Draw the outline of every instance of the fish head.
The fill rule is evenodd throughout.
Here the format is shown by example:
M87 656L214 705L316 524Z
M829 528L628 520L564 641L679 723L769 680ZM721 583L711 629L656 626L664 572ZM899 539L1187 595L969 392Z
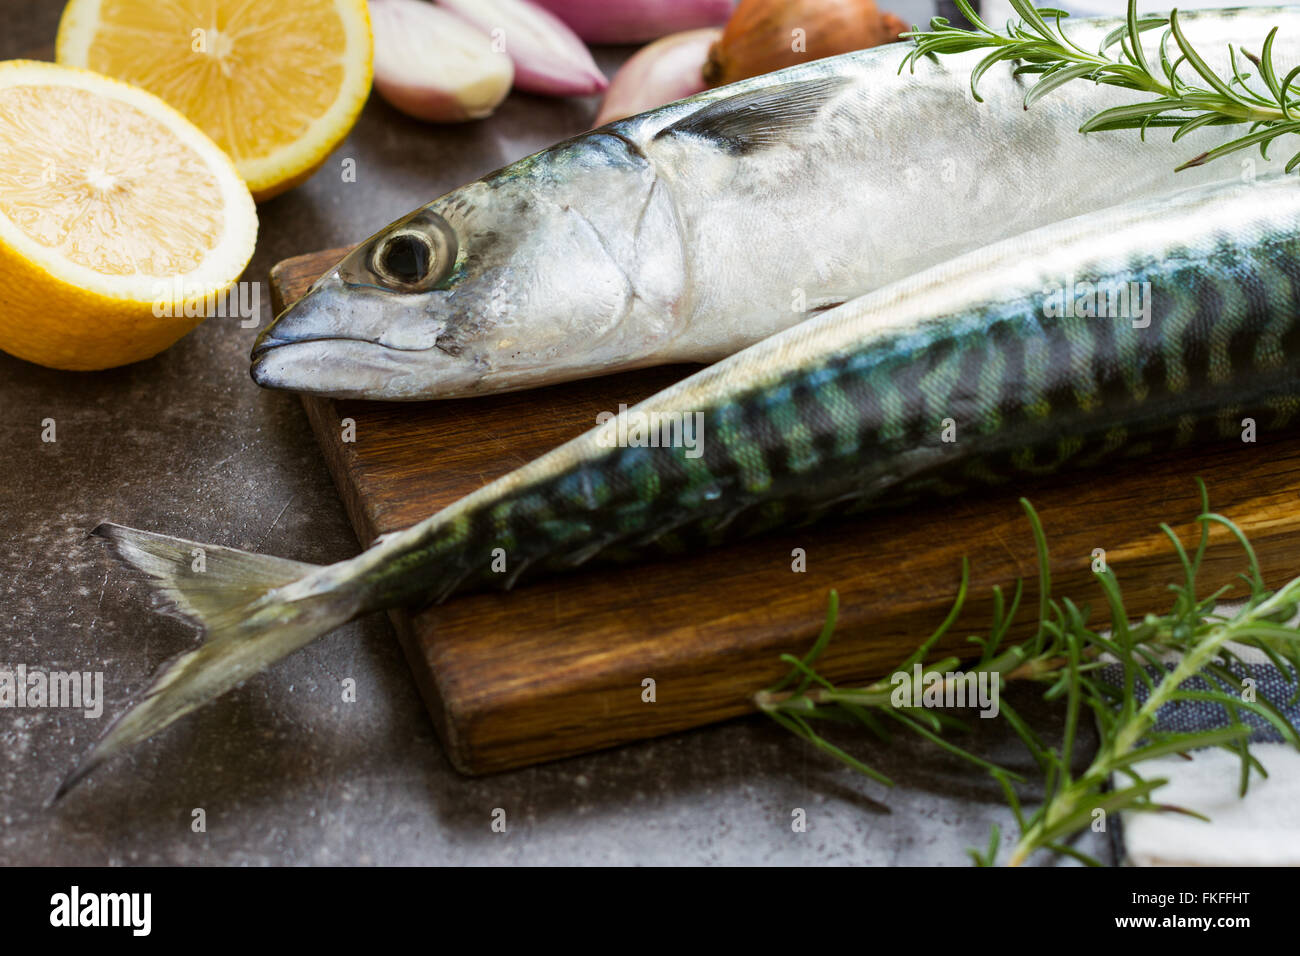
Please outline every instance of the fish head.
M673 204L650 164L630 140L602 131L562 143L455 191L398 220L358 246L260 334L252 352L252 377L261 386L339 397L398 400L445 398L512 390L634 366L675 334L685 282L682 248Z

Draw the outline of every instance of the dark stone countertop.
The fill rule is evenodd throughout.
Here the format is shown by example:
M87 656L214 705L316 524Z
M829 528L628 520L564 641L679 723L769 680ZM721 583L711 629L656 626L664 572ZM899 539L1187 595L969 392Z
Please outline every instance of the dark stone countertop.
M215 318L155 360L95 375L54 372L0 355L0 666L104 672L106 702L99 721L69 710L0 709L0 863L15 864L966 864L965 847L985 844L990 822L1013 828L992 781L922 744L903 739L890 748L857 735L846 740L901 784L891 791L831 762L765 719L757 717L554 764L480 779L462 778L445 760L388 623L378 615L341 628L103 769L55 809L42 808L59 781L163 660L193 644L195 633L179 621L149 613L146 592L86 534L102 519L315 562L342 560L358 548L296 398L257 390L247 376L247 354L255 331ZM264 282L271 265L287 256L357 240L441 192L586 127L595 105L516 96L490 121L463 127L424 127L372 99L357 129L311 181L261 208L261 239L247 278ZM0 0L0 59L51 44L60 6L47 0ZM963 745L1021 767L1024 753L1000 721L977 721ZM1050 724L1055 714L1017 696L1020 710ZM791 832L792 809L807 810L808 832ZM357 703L342 702L340 680L357 680ZM340 160L356 159L357 182L342 182ZM507 833L489 829L494 808L507 810ZM57 421L57 443L41 442L41 421ZM1090 833L1083 847L1108 859L1105 841ZM206 811L206 833L191 828L195 808ZM601 51L602 65L612 71L620 52ZM262 322L269 321L269 295L262 285Z

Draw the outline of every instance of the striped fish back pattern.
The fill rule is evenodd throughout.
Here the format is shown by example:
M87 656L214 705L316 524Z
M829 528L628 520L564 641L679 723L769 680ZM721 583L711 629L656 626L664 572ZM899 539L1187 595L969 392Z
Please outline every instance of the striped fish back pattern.
M492 506L464 513L447 523L412 561L430 561L440 572L420 585L426 600L442 600L458 589L513 586L519 579L585 564L674 554L779 527L991 485L1242 435L1242 418L1254 418L1260 434L1284 428L1294 415L1300 390L1300 240L1295 230L1269 233L1222 234L1133 256L1124 270L1078 275L1058 297L1045 289L975 304L962 314L941 316L790 370L774 384L732 393L699 412L702 427L698 458L682 447L619 447L500 497ZM1108 314L1121 284L1149 304L1149 316Z

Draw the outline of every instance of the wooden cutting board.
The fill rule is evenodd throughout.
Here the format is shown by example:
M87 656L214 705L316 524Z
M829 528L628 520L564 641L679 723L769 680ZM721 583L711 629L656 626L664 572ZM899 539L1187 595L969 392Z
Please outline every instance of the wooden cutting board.
M532 764L707 724L753 711L752 695L785 673L779 654L805 652L821 627L830 588L841 594L840 626L821 667L833 680L863 679L888 673L948 613L965 555L971 559L971 601L943 647L969 652L964 637L988 626L991 586L1037 575L1032 540L1017 498L1026 494L1038 509L1048 536L1055 593L1104 607L1090 572L1093 549L1103 547L1134 613L1166 609L1177 566L1157 523L1169 520L1184 541L1192 540L1198 504L1194 476L1206 479L1213 506L1245 528L1273 585L1300 571L1300 435L1260 436L1260 443L1212 447L970 496L940 500L927 507L784 533L660 563L571 574L522 586L511 593L467 595L421 613L393 612L391 617L451 761L463 772L477 774ZM509 395L425 404L372 403L304 398L304 405L361 543L411 524L593 426L597 413L640 400L692 371L674 366ZM273 301L278 312L347 251L336 249L285 260L271 271ZM1207 590L1232 582L1245 563L1238 547L1221 528L1213 536L1203 578ZM1036 581L1027 580L1025 608L1036 609ZM796 547L806 552L806 572L791 570ZM355 442L342 440L348 419L355 423Z

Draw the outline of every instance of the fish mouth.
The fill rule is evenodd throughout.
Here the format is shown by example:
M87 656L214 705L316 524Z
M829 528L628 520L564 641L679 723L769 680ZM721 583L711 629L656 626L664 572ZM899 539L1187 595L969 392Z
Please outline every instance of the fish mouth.
M426 321L409 322L409 313L420 310L406 300L411 297L393 295L369 286L346 281L340 272L347 260L340 266L318 279L303 296L282 310L270 324L258 334L251 351L250 359L255 362L278 349L311 342L362 342L398 352L424 352L437 348L444 329L443 323Z
M259 359L263 358L270 352L306 341L349 341L343 336L322 336L317 339L284 338L274 335L275 326L273 322L257 336L250 354L250 360L256 365Z
M302 340L260 339L253 353L250 374L254 382L261 387L335 398L382 399L403 397L411 372L400 360L401 353L373 342L341 337L322 337Z
M310 338L287 339L262 335L253 351L250 375L255 383L264 388L332 398L392 401L418 401L475 395L480 391L484 372L437 349L404 350L359 338L324 335Z
M439 340L445 328L439 323L404 323L388 297L366 293L343 282L335 271L319 280L308 293L283 311L273 322L259 333L250 352L250 375L260 387L333 397L414 400L470 387L480 376L470 364L450 353Z
M404 346L385 343L375 339L333 334L325 334L289 337L282 337L274 334L275 328L274 323L258 335L249 358L255 363L275 350L302 344L330 342L355 343L373 346L377 348L394 352L418 353L431 351L438 348L437 343L425 346Z

